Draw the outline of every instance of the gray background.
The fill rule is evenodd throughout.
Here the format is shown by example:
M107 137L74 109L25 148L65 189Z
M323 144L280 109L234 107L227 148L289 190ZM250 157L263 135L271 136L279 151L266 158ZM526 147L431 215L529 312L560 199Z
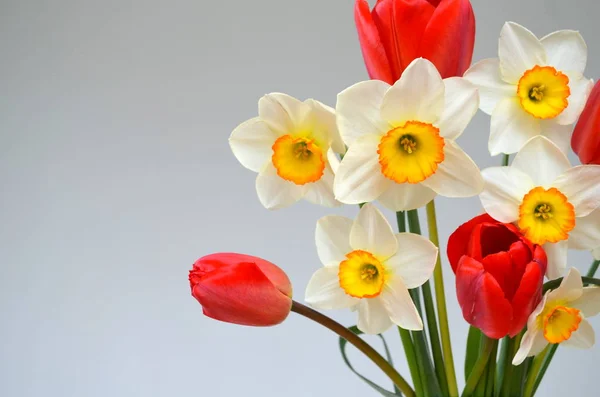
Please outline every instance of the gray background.
M354 217L355 207L332 210L303 203L274 213L261 208L254 189L255 174L244 169L231 154L226 139L237 124L257 114L257 98L270 91L282 91L300 98L314 97L334 106L337 92L366 77L353 22L353 0L149 1L4 0L0 2L0 349L0 396L145 396L364 396L376 394L348 371L338 353L337 338L315 324L293 314L282 326L266 329L243 328L206 319L189 292L187 273L195 258L217 251L237 251L263 256L282 266L290 275L300 301L310 275L320 266L313 243L315 220L332 212ZM498 32L506 19L522 23L540 36L562 28L579 29L587 40L590 54L588 76L600 78L600 29L594 17L600 10L597 0L517 0L473 1L479 27L474 60L496 56ZM587 352L560 348L539 395L592 396L600 347ZM490 118L480 113L458 143L483 167L499 164L500 158L490 158L486 148ZM477 198L461 200L439 199L438 206L443 240L458 225L481 211ZM444 267L457 370L461 385L466 325L454 298L453 277L448 265ZM387 333L400 371L408 376L396 331ZM387 385L384 377L369 362L352 353L358 368ZM589 253L576 253L571 262L586 270L591 257ZM356 321L352 313L329 313L349 326Z

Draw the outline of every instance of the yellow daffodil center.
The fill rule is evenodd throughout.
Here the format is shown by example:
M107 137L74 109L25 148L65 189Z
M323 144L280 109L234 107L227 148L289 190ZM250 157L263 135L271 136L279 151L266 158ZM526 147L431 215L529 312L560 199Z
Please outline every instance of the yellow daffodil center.
M555 243L568 238L568 233L575 227L575 213L573 205L569 203L566 196L554 187L547 190L541 187L536 187L529 192L524 196L519 209L519 214L518 225L524 235L532 242L536 244L543 244L547 242Z
M378 147L379 161L382 172L386 177L398 183L420 183L436 172L438 166L444 159L444 140L439 133L439 129L431 124L414 121L408 121L403 125L390 131L382 138Z
M578 329L582 319L579 309L569 307L558 302L550 305L547 304L543 311L538 317L538 326L543 330L543 334L546 340L551 343L560 343L569 339L572 333Z
M347 259L340 263L339 272L339 279L340 285L348 295L358 298L372 298L378 296L382 291L385 281L385 268L375 256L368 252L360 250L355 250L346 255Z
M284 135L277 139L272 147L273 151L272 162L281 178L299 185L317 181L321 178L324 172L325 162L321 148L311 139L304 137L295 137L291 135Z
M566 75L549 66L537 66L525 72L518 84L517 92L521 105L526 112L539 119L548 119L556 117L564 111L568 105L568 97L570 96L569 79Z

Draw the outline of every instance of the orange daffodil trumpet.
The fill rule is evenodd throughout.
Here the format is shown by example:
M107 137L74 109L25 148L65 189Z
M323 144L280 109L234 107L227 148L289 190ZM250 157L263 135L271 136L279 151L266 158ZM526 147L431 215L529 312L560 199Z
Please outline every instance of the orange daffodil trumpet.
M540 40L529 30L513 22L507 22L501 32L499 42L499 59L485 59L475 64L465 73L464 77L478 86L481 100L480 109L491 116L491 132L489 140L489 150L493 156L502 153L508 154L518 152L529 139L537 135L543 135L551 139L565 152L569 146L573 124L581 113L594 83L583 76L587 60L587 46L579 32L565 30L552 33Z
M340 204L333 196L333 169L338 161L334 153L342 153L346 150L336 127L334 110L315 100L311 99L302 102L290 96L279 93L271 93L259 99L258 110L259 116L242 123L232 132L229 142L234 154L243 166L259 174L256 180L256 188L260 202L268 209L277 209L289 206L303 198L316 204L332 207Z
M378 209L372 204L365 204L354 221L340 216L326 216L318 221L316 232L316 244L319 257L324 266L314 274L307 287L305 299L312 306L322 309L337 309L350 308L358 311L358 328L365 333L374 334L382 333L394 323L406 329L415 330L423 330L423 324L408 291L425 283L432 276L438 253L437 247L427 239L419 235L408 233L394 234L390 225Z
M515 366L520 364L529 356L537 355L550 343L554 344L558 343L568 346L580 348L591 348L595 342L594 330L586 318L597 315L600 311L600 287L583 287L582 281L579 271L573 267L557 289L547 292L542 301L528 319L527 330L523 336L520 347L512 362Z
M482 171L485 182L485 189L479 196L487 213L497 220L506 223L515 222L522 233L534 244L542 245L547 254L548 260L547 275L551 280L562 276L566 266L568 248L590 250L600 246L600 232L598 215L589 215L600 206L600 165L591 165L571 166L566 156L554 143L542 136L531 138L516 156L511 165L507 167L492 167Z
M338 95L336 110L338 128L345 143L349 148L336 173L334 188L336 198L343 203L354 204L378 200L389 209L396 211L416 209L431 201L437 194L448 197L467 197L479 194L483 187L483 181L478 168L468 155L455 143L473 117L478 107L478 96L476 87L464 79L456 77L443 79L430 61L420 58L412 62L393 86L378 80L364 81L350 87Z

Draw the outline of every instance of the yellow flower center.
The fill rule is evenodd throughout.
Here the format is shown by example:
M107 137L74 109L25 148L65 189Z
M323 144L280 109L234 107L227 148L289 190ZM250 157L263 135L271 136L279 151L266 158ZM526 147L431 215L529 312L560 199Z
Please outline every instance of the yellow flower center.
M372 298L378 296L382 291L385 281L385 269L381 262L372 254L368 252L360 250L355 250L346 255L347 259L340 263L339 272L339 279L340 285L348 295L358 298Z
M383 175L398 183L420 183L436 172L438 166L444 159L444 140L439 134L439 129L431 124L414 121L408 121L403 125L391 130L382 138L378 147L379 161Z
M325 166L325 162L321 148L311 139L303 137L294 137L290 135L284 135L277 139L272 147L273 151L272 160L279 176L298 185L303 185L307 183L318 181L323 175Z
M580 310L566 306L558 302L557 303L548 305L538 317L538 324L543 331L544 336L547 341L551 343L560 343L569 339L572 333L577 330L582 319L580 312Z
M547 190L541 187L536 187L530 191L524 196L519 209L519 214L518 225L524 235L532 242L536 244L543 244L547 242L555 243L568 238L568 233L575 227L575 213L574 208L565 195L555 188L551 188Z
M568 97L570 96L569 79L566 75L549 66L537 66L525 72L518 84L517 93L520 103L524 110L533 116L540 119L548 119L556 117L564 111L568 105Z

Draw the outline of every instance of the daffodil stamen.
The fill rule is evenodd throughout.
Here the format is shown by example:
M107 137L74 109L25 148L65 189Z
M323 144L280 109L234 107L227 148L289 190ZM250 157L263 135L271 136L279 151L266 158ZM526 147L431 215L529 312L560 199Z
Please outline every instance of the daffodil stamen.
M411 154L416 150L417 144L413 137L409 136L403 136L405 137L401 137L400 142L401 147L409 154Z
M378 296L382 291L385 281L385 269L380 261L372 254L366 251L360 250L355 250L346 255L346 260L340 263L339 274L339 281L342 288L348 295L359 298L372 298Z
M518 225L521 230L529 240L536 244L543 244L547 242L555 243L568 238L568 233L575 227L575 213L573 205L568 201L567 197L556 188L551 188L547 190L541 187L536 187L526 194L523 198L519 211Z
M525 72L518 83L517 93L521 106L526 112L539 119L548 119L555 118L565 110L569 104L568 99L570 95L569 78L561 72L550 66L537 66Z
M313 140L302 137L295 137L291 135L284 135L276 140L272 148L273 149L272 162L276 169L279 176L298 185L302 185L319 180L323 175L325 166L325 162L321 148Z

